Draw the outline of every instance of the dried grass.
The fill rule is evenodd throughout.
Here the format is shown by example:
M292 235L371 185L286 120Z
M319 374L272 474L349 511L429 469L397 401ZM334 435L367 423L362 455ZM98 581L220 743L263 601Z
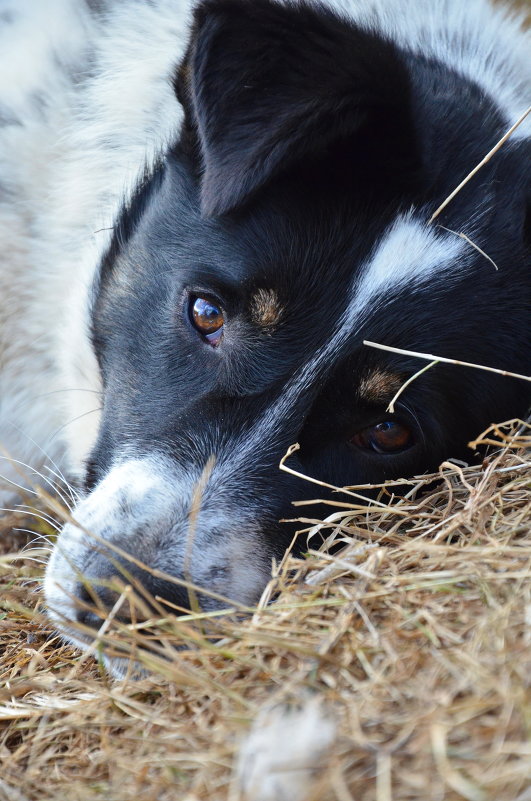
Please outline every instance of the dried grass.
M278 568L259 606L252 615L162 617L135 627L112 621L102 638L112 647L135 653L135 658L154 672L149 678L112 682L92 657L84 658L59 640L42 616L41 566L20 553L21 537L9 532L19 525L34 527L34 521L10 516L0 520L5 555L0 557L0 800L12 801L67 799L218 801L312 800L327 801L531 801L531 428L517 423L492 428L481 438L492 450L481 466L464 468L449 461L442 466L436 482L426 477L407 483L392 482L380 489L389 506L368 505L345 493L324 526L312 525L311 545L326 537L326 543L303 559L288 558ZM331 540L345 542L341 552L329 553Z

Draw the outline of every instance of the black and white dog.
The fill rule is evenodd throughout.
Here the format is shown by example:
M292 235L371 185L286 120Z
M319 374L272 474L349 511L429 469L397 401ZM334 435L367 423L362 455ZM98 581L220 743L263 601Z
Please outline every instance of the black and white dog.
M529 117L432 222L429 217L523 114L531 98L530 39L507 12L482 0L207 0L189 6L184 0L0 0L0 440L13 458L40 469L45 456L81 480L83 496L72 514L82 527L65 525L47 567L46 594L51 616L68 637L81 641L67 624L75 619L98 626L100 620L75 602L89 598L81 576L91 579L106 606L115 596L100 584L120 571L120 558L100 546L104 541L157 570L245 603L255 602L294 531L278 520L294 516L290 501L308 494L307 485L277 468L288 446L298 441L293 467L335 485L375 482L434 469L446 457L467 458L467 442L491 422L525 414L530 402L529 383L472 369L439 364L408 385L390 414L387 404L404 382L424 365L416 358L363 347L363 340L531 374L531 288L529 196ZM127 564L153 594L186 607L186 590ZM204 595L202 606L213 609L222 603ZM190 511L199 503L190 538Z

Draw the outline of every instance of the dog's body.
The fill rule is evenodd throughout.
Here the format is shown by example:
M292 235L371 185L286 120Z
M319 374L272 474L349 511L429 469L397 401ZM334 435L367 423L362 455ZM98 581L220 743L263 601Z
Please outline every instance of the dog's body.
M334 484L362 483L432 470L445 457L466 455L466 443L492 421L525 414L530 399L528 383L463 368L436 366L409 385L391 415L386 406L404 381L423 366L417 359L364 348L363 339L530 374L531 370L528 188L530 127L528 119L432 224L427 221L438 206L524 112L530 98L529 41L516 22L481 0L336 0L321 4L259 0L206 0L193 15L179 0L54 0L44 5L32 0L0 1L2 72L0 105L0 440L14 458L38 468L49 458L83 482L87 495L73 512L86 531L66 525L48 567L46 589L51 615L61 624L77 616L73 596L85 594L79 576L105 580L117 569L86 530L159 570L246 603L255 600L293 532L277 523L304 488L276 468L288 445L299 441L296 468ZM177 586L136 571L152 592L184 606L187 596ZM190 543L189 516L200 479L204 485ZM79 619L95 622L85 610Z

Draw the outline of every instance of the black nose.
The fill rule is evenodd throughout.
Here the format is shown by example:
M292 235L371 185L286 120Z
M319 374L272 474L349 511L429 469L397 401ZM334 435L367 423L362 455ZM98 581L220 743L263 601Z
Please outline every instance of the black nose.
M173 611L177 614L190 610L191 604L188 589L176 583L156 577L152 573L124 560L116 560L115 556L112 563L102 554L91 561L90 568L76 587L76 620L81 624L98 630L108 615L120 599L124 588L128 585L132 586L132 595L124 597L114 616L117 620L126 623L142 620L147 616L158 616L161 609Z

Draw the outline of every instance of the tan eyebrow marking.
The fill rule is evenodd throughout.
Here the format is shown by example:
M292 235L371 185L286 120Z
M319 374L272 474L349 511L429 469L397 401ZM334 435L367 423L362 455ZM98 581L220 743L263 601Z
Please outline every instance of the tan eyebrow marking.
M359 386L359 394L362 399L373 403L384 402L392 398L403 382L403 376L377 368L361 379Z
M254 322L265 328L271 328L277 324L283 312L283 308L276 293L273 289L258 289L254 295L251 302L251 316Z

